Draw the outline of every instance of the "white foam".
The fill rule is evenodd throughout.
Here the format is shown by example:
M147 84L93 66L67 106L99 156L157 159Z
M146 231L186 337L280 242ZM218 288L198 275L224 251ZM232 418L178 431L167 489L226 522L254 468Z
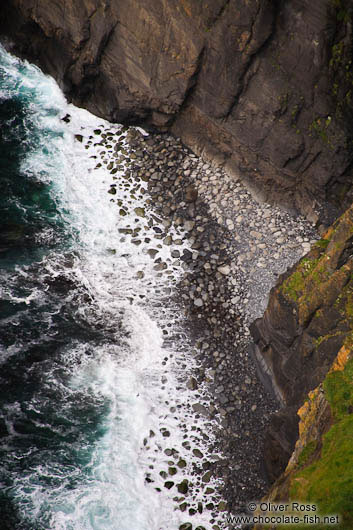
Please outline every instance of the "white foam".
M91 460L74 489L66 487L66 480L79 470L70 470L67 477L61 475L61 486L46 489L36 484L35 475L55 474L55 469L44 463L32 471L32 475L18 479L19 503L30 517L47 521L47 527L57 530L174 530L185 519L180 511L175 511L174 492L166 490L157 470L167 461L163 451L167 447L177 447L181 457L187 457L187 452L182 445L184 438L179 426L181 419L188 421L188 408L172 413L169 406L184 405L194 397L186 388L179 389L178 357L192 366L190 355L178 351L170 352L164 348L160 325L166 319L177 320L172 303L161 309L157 307L158 291L176 281L183 271L175 265L169 277L158 273L147 249L155 248L162 260L170 265L172 247L163 246L148 223L152 214L146 201L147 196L132 198L133 183L129 186L119 185L119 172L114 180L105 166L95 169L102 147L93 145L96 138L93 130L103 125L116 133L120 127L109 124L83 110L67 104L55 82L33 67L27 66L20 83L23 90L35 90L34 112L38 114L37 126L43 135L43 144L23 165L23 171L40 173L42 180L53 184L53 194L73 241L72 246L79 256L74 258L72 268L66 269L62 264L61 256L50 255L45 264L47 273L54 277L59 274L65 274L84 287L93 301L76 307L77 315L93 326L101 321L114 339L95 347L94 356L87 356L83 344L73 344L66 350L66 364L71 373L68 386L60 390L68 395L79 392L103 403L107 408L104 418L103 434L90 449ZM130 237L123 237L119 228L140 227L141 245L135 245ZM7 55L9 75L17 76L18 62ZM93 140L89 149L75 139L74 134L82 134L86 139L92 134ZM64 125L54 113L59 108L61 115L71 114L70 125ZM127 213L124 217L118 215L117 200L122 201ZM47 384L59 385L54 373L48 373ZM209 521L206 514L193 517L195 524ZM161 424L171 432L167 441L160 433ZM147 484L145 479L151 465L154 484ZM107 193L112 182L117 184L115 196ZM143 448L151 430L156 436L148 441L149 450ZM136 207L145 209L145 217L136 216ZM207 422L201 419L197 422L201 429L207 429ZM36 296L34 292L22 300L27 304ZM170 231L173 238L180 237L173 226ZM166 367L162 362L166 356L172 359ZM192 478L188 470L180 478ZM47 129L57 133L48 138ZM190 415L190 429L195 420ZM167 384L161 384L162 377L166 378ZM144 277L136 279L141 270ZM151 243L144 243L147 236Z

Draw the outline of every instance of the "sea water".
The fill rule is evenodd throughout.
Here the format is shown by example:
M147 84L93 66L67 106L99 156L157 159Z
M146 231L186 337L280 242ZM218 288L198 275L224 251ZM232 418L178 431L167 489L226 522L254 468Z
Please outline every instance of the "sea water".
M1 185L0 278L0 396L1 402L0 433L1 529L48 530L141 530L176 529L186 518L175 507L175 492L165 489L159 470L168 465L164 451L168 447L177 448L178 458L188 458L185 439L194 422L193 433L208 429L207 421L193 419L189 404L190 394L180 383L193 367L179 322L181 318L172 295L183 270L172 262L171 247L162 245L154 228L163 225L148 203L147 184L128 171L128 164L113 174L107 168L107 150L100 141L102 132L125 143L126 128L108 123L68 104L56 83L37 68L12 56L0 47L0 181ZM161 273L151 257L150 249L168 268ZM184 237L171 226L171 236ZM203 438L193 437L198 445ZM179 480L188 476L186 470Z

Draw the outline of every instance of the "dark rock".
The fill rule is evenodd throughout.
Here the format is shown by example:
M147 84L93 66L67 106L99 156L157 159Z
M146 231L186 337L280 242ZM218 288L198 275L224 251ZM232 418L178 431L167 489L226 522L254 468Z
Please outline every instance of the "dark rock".
M329 230L304 258L290 270L280 277L278 284L271 291L268 307L263 317L252 324L251 331L255 344L254 352L260 375L267 387L272 389L284 408L271 418L265 441L265 462L268 475L272 482L284 469L293 450L298 434L298 419L296 412L306 399L308 392L313 390L323 381L335 358L352 330L351 312L353 305L350 292L353 287L353 258L351 250L351 237L353 221L353 205Z
M316 222L315 204L329 201L334 208L325 212L329 216L347 205L351 197L353 155L350 144L353 131L352 74L352 42L350 37L351 13L348 0L313 2L309 0L278 1L264 0L216 0L206 3L195 0L179 3L168 0L113 0L108 3L67 1L63 10L61 0L53 0L49 11L46 0L8 0L2 8L0 22L0 35L11 39L13 51L37 63L48 73L54 76L73 102L111 121L141 124L148 128L170 129L195 151L224 166L236 175L240 172L252 188L271 201L280 200L289 207L300 210ZM191 191L186 200L195 200L196 194Z
M190 523L185 523L179 526L179 530L192 530L192 524Z
M184 495L186 495L188 492L189 487L188 484L188 480L186 479L185 478L182 482L177 485L178 492Z

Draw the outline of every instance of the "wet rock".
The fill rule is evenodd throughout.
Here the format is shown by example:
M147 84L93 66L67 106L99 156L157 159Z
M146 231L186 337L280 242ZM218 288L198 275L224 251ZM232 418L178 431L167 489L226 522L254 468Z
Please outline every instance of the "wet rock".
M191 390L195 390L199 387L198 386L196 379L193 377L191 377L188 382L187 384L187 388L189 388Z
M188 492L189 487L189 483L187 479L184 479L182 482L177 485L178 492L184 495L186 495Z
M179 530L192 530L192 524L190 523L185 523L179 526Z

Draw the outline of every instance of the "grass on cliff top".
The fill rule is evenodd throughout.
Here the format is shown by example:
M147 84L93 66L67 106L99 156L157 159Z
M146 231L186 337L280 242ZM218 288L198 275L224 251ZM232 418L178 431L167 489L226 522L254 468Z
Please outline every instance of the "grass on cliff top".
M340 530L353 530L353 360L349 360L343 371L336 371L328 374L323 384L326 397L330 404L335 422L323 438L323 443L320 458L307 467L296 473L292 482L290 496L291 500L299 500L306 503L314 503L318 505L320 515L340 515L340 524L334 527ZM311 526L311 528L324 528L320 526ZM296 529L302 529L298 525Z

